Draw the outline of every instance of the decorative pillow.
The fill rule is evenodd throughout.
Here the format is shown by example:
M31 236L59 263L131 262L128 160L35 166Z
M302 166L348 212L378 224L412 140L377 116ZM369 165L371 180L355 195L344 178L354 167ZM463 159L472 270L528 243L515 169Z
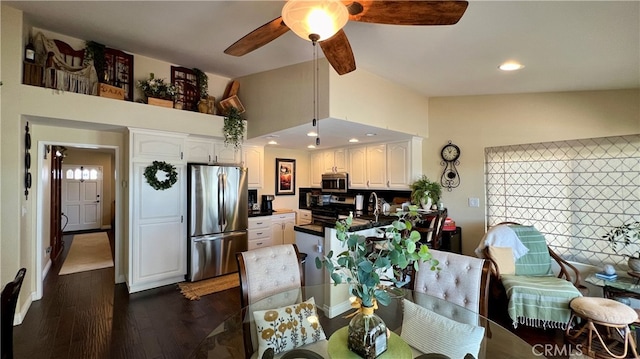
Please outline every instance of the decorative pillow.
M513 254L513 251L511 247L498 247L491 246L489 249L489 253L496 263L498 267L500 275L507 274L515 274L515 262Z
M326 339L325 334L319 322L314 298L312 297L307 301L280 308L253 312L257 332L258 346L258 358L261 358L264 352L268 348L273 348L276 355L277 354L311 343Z
M460 323L442 316L418 305L404 298L404 313L401 337L411 346L424 353L433 353L442 354L454 358L464 358L466 354L470 354L477 358L484 335L485 328L468 324Z

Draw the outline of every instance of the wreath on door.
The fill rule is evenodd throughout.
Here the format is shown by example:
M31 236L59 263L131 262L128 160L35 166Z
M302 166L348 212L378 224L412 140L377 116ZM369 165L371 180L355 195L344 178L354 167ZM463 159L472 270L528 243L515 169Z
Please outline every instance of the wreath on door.
M145 168L144 175L147 182L150 186L156 190L163 190L171 188L177 181L178 174L176 170L175 166L163 161L153 161L153 163ZM157 171L162 171L166 173L166 179L162 181L158 180L157 175Z

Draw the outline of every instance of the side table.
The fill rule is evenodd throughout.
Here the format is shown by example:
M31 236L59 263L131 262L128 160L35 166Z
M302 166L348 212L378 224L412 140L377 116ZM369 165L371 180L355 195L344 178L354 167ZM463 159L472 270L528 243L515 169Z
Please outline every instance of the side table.
M443 228L442 235L442 242L440 250L447 251L455 253L460 254L462 253L461 242L461 231L462 231L461 227L456 227L455 230L444 230Z
M604 297L612 299L617 297L624 296L640 299L640 278L628 276L620 273L615 280L607 280L596 277L594 273L585 278L585 281L589 283L603 288Z

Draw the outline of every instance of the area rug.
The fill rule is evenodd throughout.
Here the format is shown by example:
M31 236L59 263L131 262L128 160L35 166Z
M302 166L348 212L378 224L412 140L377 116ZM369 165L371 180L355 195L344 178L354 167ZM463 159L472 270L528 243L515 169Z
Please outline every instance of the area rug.
M202 296L222 291L240 286L238 273L232 273L226 275L204 280L193 282L187 282L177 283L181 292L187 299L194 300L199 300Z
M75 235L74 234L70 250L58 275L63 275L80 272L112 267L114 266L109 240L106 232L99 232Z

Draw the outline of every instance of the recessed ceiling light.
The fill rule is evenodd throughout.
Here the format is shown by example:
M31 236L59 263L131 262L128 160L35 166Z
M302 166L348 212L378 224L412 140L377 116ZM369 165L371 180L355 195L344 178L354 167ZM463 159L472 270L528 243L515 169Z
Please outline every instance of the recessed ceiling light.
M508 62L506 62L500 65L498 68L503 71L512 71L519 70L525 67L521 64L517 62L511 61Z
M356 143L360 141L356 138L352 138L350 139L349 140L350 143Z
M375 136L378 134L372 133L366 133L366 136L371 137Z
M276 145L278 144L275 140L271 140L267 142L269 143L268 144L272 145Z
M317 132L313 131L311 131L307 133L307 136L311 137L315 137L317 136Z
M310 144L312 145L308 145L307 148L311 149L315 149L316 147L317 146Z

